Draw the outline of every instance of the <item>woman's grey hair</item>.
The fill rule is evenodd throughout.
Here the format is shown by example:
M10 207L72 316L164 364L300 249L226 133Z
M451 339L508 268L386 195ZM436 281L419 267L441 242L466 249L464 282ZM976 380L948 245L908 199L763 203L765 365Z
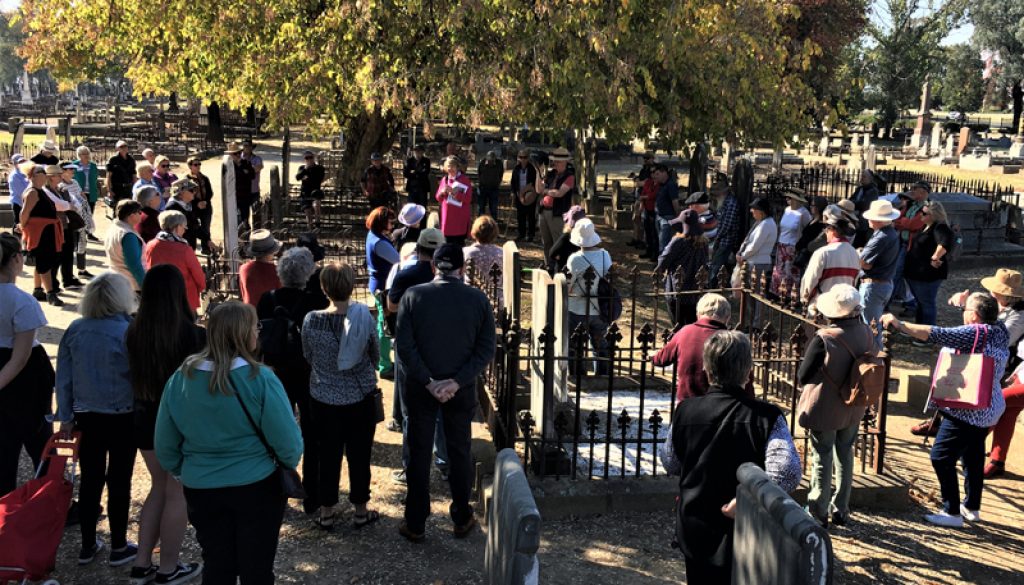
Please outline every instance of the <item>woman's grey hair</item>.
M737 331L719 331L711 336L705 343L703 351L703 366L711 384L721 386L742 386L746 384L752 367L752 357L750 341L746 335Z
M187 225L187 218L182 212L175 210L168 210L160 213L158 217L160 226L163 231L170 232L177 227Z
M135 201L145 207L148 201L154 197L160 197L160 192L157 188L147 185L139 188L134 192L133 197Z
M90 149L86 146L84 145L80 145L76 150L76 155L80 157L84 154L91 154L91 153Z
M999 317L999 307L998 303L994 297L987 293L976 292L970 295L965 304L965 310L972 310L984 324L995 324Z
M277 261L277 273L284 287L304 288L316 269L315 261L310 250L299 246L287 249Z
M132 314L136 308L136 296L131 284L125 276L115 272L103 272L88 282L79 305L79 311L83 318L100 319L120 314Z
M699 317L705 317L723 323L728 323L731 316L731 306L728 300L721 295L714 293L707 293L700 298L696 307L696 312Z
M458 156L450 155L445 158L443 162L442 169L447 169L448 167L453 165L457 168L461 170L462 166L461 160Z

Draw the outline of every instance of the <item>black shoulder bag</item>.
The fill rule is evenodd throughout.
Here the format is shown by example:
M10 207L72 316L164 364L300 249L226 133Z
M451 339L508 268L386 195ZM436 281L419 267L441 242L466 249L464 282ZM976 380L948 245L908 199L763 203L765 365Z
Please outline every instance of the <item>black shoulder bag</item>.
M261 429L254 420L245 405L240 395L229 378L229 385L253 429L275 463L276 471L283 495L293 499L305 499L307 496L298 473L296 470L283 464L277 457L275 452L266 439Z

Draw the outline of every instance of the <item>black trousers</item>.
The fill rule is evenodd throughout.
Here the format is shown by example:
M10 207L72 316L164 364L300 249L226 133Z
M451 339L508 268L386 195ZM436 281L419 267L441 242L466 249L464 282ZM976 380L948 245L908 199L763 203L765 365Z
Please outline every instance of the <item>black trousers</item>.
M80 472L79 505L83 548L91 547L95 540L102 492L105 484L108 492L107 509L111 549L117 549L125 546L131 497L131 484L137 450L134 441L134 413L116 414L87 413L75 413L76 430L81 432L79 455Z
M52 425L46 421L44 417L31 414L20 409L0 408L0 497L11 492L17 487L18 466L22 447L32 460L34 470L38 468L44 446L52 433Z
M77 230L72 231L64 230L64 242L59 252L60 272L60 280L66 286L68 282L74 279L75 258L79 234ZM54 280L56 285L57 279Z
M370 462L376 425L373 404L365 399L355 404L339 406L330 405L311 399L320 450L318 491L321 506L337 505L338 499L342 457L347 458L349 477L349 501L354 504L364 504L370 500L370 481L371 477Z
M430 508L430 495L429 480L437 412L441 410L449 461L449 479L452 501L449 511L455 525L465 524L473 515L473 509L470 504L473 476L473 466L471 452L471 423L477 407L475 384L462 387L451 400L441 405L423 386L407 380L405 397L407 409L407 436L410 458L407 472L408 490L405 513L405 519L410 530L419 533L423 532Z
M686 583L694 585L729 585L731 582L731 566L725 567L719 567L708 563L706 559L697 559L685 557L686 577L687 575Z
M418 190L414 189L412 190L407 190L408 202L418 204L427 207L428 205L428 195L426 190Z
M236 203L238 215L238 220L239 224L246 223L252 228L254 225L251 220L251 209L255 201L254 196L250 195L245 197L236 197Z
M643 215L643 224L645 237L646 251L647 256L655 259L658 257L659 239L659 235L657 230L656 217L655 211L650 211L644 210Z
M537 228L537 202L527 206L521 204L516 197L514 203L517 214L517 225L518 237L521 239L534 239Z
M311 513L319 508L320 504L318 488L319 462L319 444L309 391L309 367L303 362L300 367L293 369L275 368L275 372L281 381L293 408L297 407L299 412L299 425L304 445L302 461L302 482L307 496L303 502L303 508L307 513Z
M184 488L190 523L195 527L204 562L202 585L235 585L240 577L241 585L268 585L274 583L273 566L286 503L276 472L258 482L242 486L208 489Z

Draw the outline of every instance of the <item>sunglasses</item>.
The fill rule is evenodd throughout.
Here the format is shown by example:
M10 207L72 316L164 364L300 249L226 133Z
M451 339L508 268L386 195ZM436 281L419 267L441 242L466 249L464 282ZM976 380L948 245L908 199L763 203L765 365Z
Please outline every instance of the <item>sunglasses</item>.
M160 165L160 167L158 168L164 169L168 169L171 167L168 165Z
M191 162L187 164L189 165L187 166L196 167L201 166L200 163L196 162Z

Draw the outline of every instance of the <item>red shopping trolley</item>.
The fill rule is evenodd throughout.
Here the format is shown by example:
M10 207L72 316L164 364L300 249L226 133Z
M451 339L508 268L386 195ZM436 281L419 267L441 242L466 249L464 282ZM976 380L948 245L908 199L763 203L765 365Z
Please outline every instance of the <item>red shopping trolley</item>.
M78 458L80 435L74 432L69 439L59 433L52 436L45 446L40 465L35 477L0 499L0 585L12 580L24 583L46 579L55 566L56 555L63 534L67 514L71 501ZM59 585L58 581L50 579L42 585Z

